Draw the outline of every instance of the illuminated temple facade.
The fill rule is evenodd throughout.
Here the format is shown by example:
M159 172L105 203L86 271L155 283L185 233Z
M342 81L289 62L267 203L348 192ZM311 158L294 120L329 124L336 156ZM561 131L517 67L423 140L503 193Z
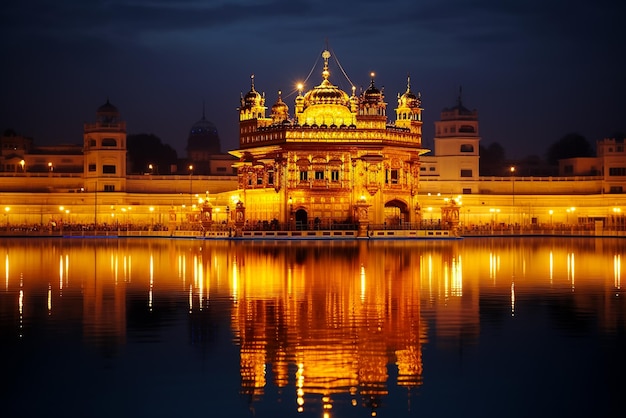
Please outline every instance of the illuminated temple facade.
M303 225L324 227L334 223L351 222L364 217L373 224L394 224L418 221L420 212L417 200L419 177L420 155L428 151L422 148L422 112L420 95L412 92L409 78L405 93L398 95L398 102L395 112L395 120L391 125L387 119L387 105L382 91L376 87L373 74L368 88L357 96L354 86L350 95L332 83L329 68L330 53L326 50L322 54L324 63L320 84L305 92L299 87L292 115L288 106L282 99L280 91L268 117L264 96L256 90L253 75L249 92L242 97L239 112L240 141L238 150L230 152L238 158L238 192L246 207L246 219L250 221L275 219L280 222L291 222L294 226Z
M48 229L70 224L78 228L91 225L120 229L120 225L172 235L177 231L192 231L198 234L211 230L227 231L234 226L240 230L270 232L266 226L292 230L337 228L352 233L356 224L362 237L364 230L433 229L446 226L444 212L454 200L458 224L461 228L517 226L542 229L566 225L592 228L599 234L605 226L626 230L626 153L623 138L605 138L597 141L597 157L561 159L558 176L524 176L512 166L498 176L480 176L479 167L480 136L478 111L465 108L460 93L456 105L443 109L435 123L434 152L423 148L421 95L413 92L410 77L390 116L382 89L377 88L373 73L368 88L358 93L353 85L348 93L333 83L329 67L330 53L324 50L321 76L308 91L301 86L284 100L280 91L270 108L263 93L258 93L253 75L248 93L241 95L239 109L239 147L222 155L216 127L204 116L190 130L184 169L176 171L133 167L128 157L126 124L117 108L108 101L96 109L95 121L84 123L82 144L35 146L32 139L8 130L0 137L0 232L37 224Z

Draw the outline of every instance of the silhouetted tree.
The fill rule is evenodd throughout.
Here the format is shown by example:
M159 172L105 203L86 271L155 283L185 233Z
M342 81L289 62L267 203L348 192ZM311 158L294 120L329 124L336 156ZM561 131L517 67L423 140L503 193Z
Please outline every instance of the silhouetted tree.
M136 134L127 136L127 146L129 166L128 173L138 174L150 171L147 166L152 163L154 174L170 174L170 166L177 164L177 153L171 146L162 143L161 139L152 134Z
M582 157L590 157L594 155L593 149L587 140L582 135L575 133L569 133L557 141L550 145L547 151L546 158L547 162L552 165L557 165L559 159Z
M505 151L501 144L496 142L491 144L486 148L481 145L479 148L479 153L480 157L479 162L479 176L501 176L504 174L506 166Z

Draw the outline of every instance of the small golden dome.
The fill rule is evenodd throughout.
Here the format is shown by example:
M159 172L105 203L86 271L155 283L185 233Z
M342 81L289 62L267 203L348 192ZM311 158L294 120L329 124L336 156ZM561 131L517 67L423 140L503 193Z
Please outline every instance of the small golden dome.
M244 108L251 108L257 106L263 106L264 102L263 96L255 90L254 83L254 75L251 75L251 88L249 92L241 99L241 106Z
M402 95L398 95L398 107L404 107L413 108L421 106L421 98L419 94L417 96L411 91L410 86L410 76L407 79L407 90Z
M274 104L271 109L271 115L273 122L277 123L282 122L288 119L288 115L289 109L287 104L282 101L282 93L283 92L279 91L277 100Z
M371 73L371 81L370 85L366 91L362 94L362 98L363 102L370 104L375 104L383 101L383 94L380 90L375 87L374 82L374 73Z

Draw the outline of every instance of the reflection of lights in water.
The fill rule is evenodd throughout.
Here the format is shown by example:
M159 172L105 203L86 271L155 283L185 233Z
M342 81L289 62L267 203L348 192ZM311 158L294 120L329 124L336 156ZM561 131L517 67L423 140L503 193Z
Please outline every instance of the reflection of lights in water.
M19 321L19 337L22 338L23 336L23 321L24 299L23 280L23 276L24 275L20 274L20 287L18 303Z
M189 312L191 313L193 309L193 287L190 283L189 290L188 300L189 306Z
M153 307L153 296L154 274L154 263L153 256L154 255L150 254L149 267L149 297L148 306L150 310L151 311Z
M453 257L452 264L452 272L451 292L452 296L459 296L459 297L463 295L463 290L462 261L459 255L458 260Z
M575 266L574 253L568 253L567 258L567 266L568 278L571 282L571 287L572 291L574 290L575 286Z
M52 314L51 313L52 307L52 288L50 283L48 284L47 301L48 315Z
M550 284L553 284L553 278L554 264L553 253L554 252L550 251L549 256L549 274Z
M511 284L511 316L514 316L515 312L515 284L513 281Z
M238 280L239 280L238 275L238 269L237 262L236 258L233 258L232 267L232 285L231 289L233 301L236 303L238 300L238 285L239 287Z
M183 283L184 286L186 282L186 258L184 254L180 254L178 258L178 275L179 279L181 279Z
M614 285L617 290L621 289L621 254L617 254L613 256L614 281Z
M365 302L366 286L366 274L365 269L363 265L361 265L360 270L360 288L361 292L360 296L361 302Z
M203 271L202 256L198 257L194 256L194 282L198 288L198 295L199 307L201 311L203 307L204 288Z
M66 285L69 284L69 264L70 266L69 259L69 254L66 254L65 259L65 283Z
M426 282L428 283L428 291L429 301L431 304L434 303L434 298L435 298L433 290L433 263L432 254L429 254L427 258L426 269L427 278ZM420 266L423 262L423 258L424 257L420 256ZM422 278L420 273L420 279Z
M303 412L304 398L304 389L303 391L304 383L304 364L299 362L298 367L296 374L296 385L297 391L296 389L297 396L298 412Z
M125 280L129 283L131 282L132 276L132 256L128 256L127 264L127 268Z
M5 290L8 290L9 280L9 257L8 252L5 256Z
M64 270L64 265L63 256L60 256L59 259L59 289L62 290L63 288L63 279L65 268Z
M499 256L493 253L489 253L489 276L492 280L493 278L494 285L496 280L497 272L499 270L500 258Z

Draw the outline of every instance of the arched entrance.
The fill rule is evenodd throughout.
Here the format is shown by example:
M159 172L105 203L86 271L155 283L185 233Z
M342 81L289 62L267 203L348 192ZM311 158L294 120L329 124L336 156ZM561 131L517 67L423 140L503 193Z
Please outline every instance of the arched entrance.
M408 207L406 203L398 199L394 199L386 203L384 209L385 227L396 228L400 226L405 223L409 222L409 216Z
M307 229L308 227L308 215L305 209L298 209L295 213L295 223L296 229L300 230Z

